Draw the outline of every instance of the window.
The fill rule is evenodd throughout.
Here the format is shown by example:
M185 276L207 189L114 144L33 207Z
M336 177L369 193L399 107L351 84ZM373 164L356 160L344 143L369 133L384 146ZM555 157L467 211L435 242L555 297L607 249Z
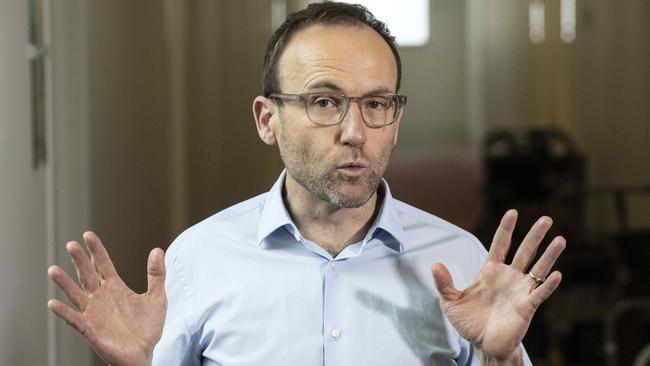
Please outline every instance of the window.
M391 32L395 36L399 46L422 46L428 44L430 36L429 27L430 12L429 14L430 0L403 0L399 1L391 0L354 0L350 1L344 1L350 3L358 3L366 7L380 20L386 23Z

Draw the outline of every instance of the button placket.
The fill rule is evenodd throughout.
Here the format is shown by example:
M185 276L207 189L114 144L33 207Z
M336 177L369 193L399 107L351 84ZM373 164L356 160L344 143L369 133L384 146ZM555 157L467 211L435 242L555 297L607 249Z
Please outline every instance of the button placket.
M340 343L343 332L341 328L344 325L340 323L340 318L342 310L340 302L341 289L339 288L342 284L340 278L340 263L333 259L326 264L325 274L324 293L323 333L325 365L337 365L341 364L343 355L343 344Z

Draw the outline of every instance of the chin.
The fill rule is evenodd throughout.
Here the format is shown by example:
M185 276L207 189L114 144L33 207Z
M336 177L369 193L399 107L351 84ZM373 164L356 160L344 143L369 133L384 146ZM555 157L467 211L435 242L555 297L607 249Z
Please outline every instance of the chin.
M338 207L345 208L358 208L364 205L368 202L375 192L375 190L365 190L362 192L357 191L355 192L347 192L344 188L340 190L329 195L329 202Z

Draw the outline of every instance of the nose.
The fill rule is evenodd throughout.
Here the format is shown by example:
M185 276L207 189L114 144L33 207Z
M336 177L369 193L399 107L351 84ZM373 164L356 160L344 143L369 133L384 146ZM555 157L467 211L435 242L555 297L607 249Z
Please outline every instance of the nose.
M343 145L354 146L360 146L364 144L366 139L366 126L362 118L361 111L357 103L351 102L349 109L341 124L341 129L340 141Z

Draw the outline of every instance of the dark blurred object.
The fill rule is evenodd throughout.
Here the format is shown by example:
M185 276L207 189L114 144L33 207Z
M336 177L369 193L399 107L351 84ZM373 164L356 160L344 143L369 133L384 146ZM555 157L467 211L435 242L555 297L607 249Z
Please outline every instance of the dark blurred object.
M643 186L613 187L601 187L590 190L589 195L594 196L608 196L615 202L618 230L612 236L613 242L619 253L619 272L620 285L619 294L621 298L612 306L607 315L604 327L604 348L608 366L628 365L641 366L650 366L650 228L642 229L630 229L627 204L629 196L650 195L650 185Z
M645 297L640 297L626 298L619 301L613 306L607 316L604 329L605 341L605 352L607 356L607 366L630 365L638 366L635 362L641 357L644 349L650 348L650 296ZM644 362L639 362L640 366L647 366L649 359Z
M603 365L601 351L603 342L602 325L598 322L592 321L590 322L582 322L574 324L571 337L566 337L562 340L563 358L564 363L569 365L594 366Z
M507 209L515 207L519 212L519 222L525 225L518 225L518 234L522 235L527 226L542 215L550 215L555 221L554 230L568 236L577 235L582 229L584 224L583 209L584 203L582 193L585 187L585 159L578 151L569 136L557 129L531 129L519 135L507 130L496 130L488 134L484 144L483 155L486 172L485 193L489 231L493 229Z
M628 213L628 199L633 196L650 196L650 183L649 185L606 188L602 187L590 190L589 195L609 196L615 203L618 230L613 235L613 240L620 254L622 275L622 295L627 297L650 296L650 226L639 229L630 227ZM650 225L650 219L647 224Z
M484 144L483 157L486 178L484 188L486 202L484 213L477 235L486 245L491 242L493 231L505 211L511 207L519 210L518 224L513 235L513 243L507 260L511 259L529 227L542 215L551 216L555 222L544 243L560 233L566 238L568 246L556 266L563 274L563 283L554 296L538 310L538 321L532 325L524 341L531 358L561 365L631 365L643 347L650 343L650 311L646 308L635 308L632 316L627 313L614 316L612 312L630 301L645 301L650 294L650 230L632 230L629 225L627 199L632 194L650 194L650 186L634 187L588 187L586 183L586 159L578 150L569 136L557 129L532 129L523 131L496 130L488 134ZM585 224L585 201L594 197L613 199L617 228L611 233L589 233ZM615 319L607 329L605 319Z
M488 197L492 203L499 203L511 199L517 199L526 201L537 200L544 200L554 197L559 189L574 193L584 186L584 159L576 150L573 142L568 136L559 130L551 129L533 129L526 132L523 139L517 139L512 132L505 130L498 130L489 134L484 146L484 156L488 170L487 187Z

